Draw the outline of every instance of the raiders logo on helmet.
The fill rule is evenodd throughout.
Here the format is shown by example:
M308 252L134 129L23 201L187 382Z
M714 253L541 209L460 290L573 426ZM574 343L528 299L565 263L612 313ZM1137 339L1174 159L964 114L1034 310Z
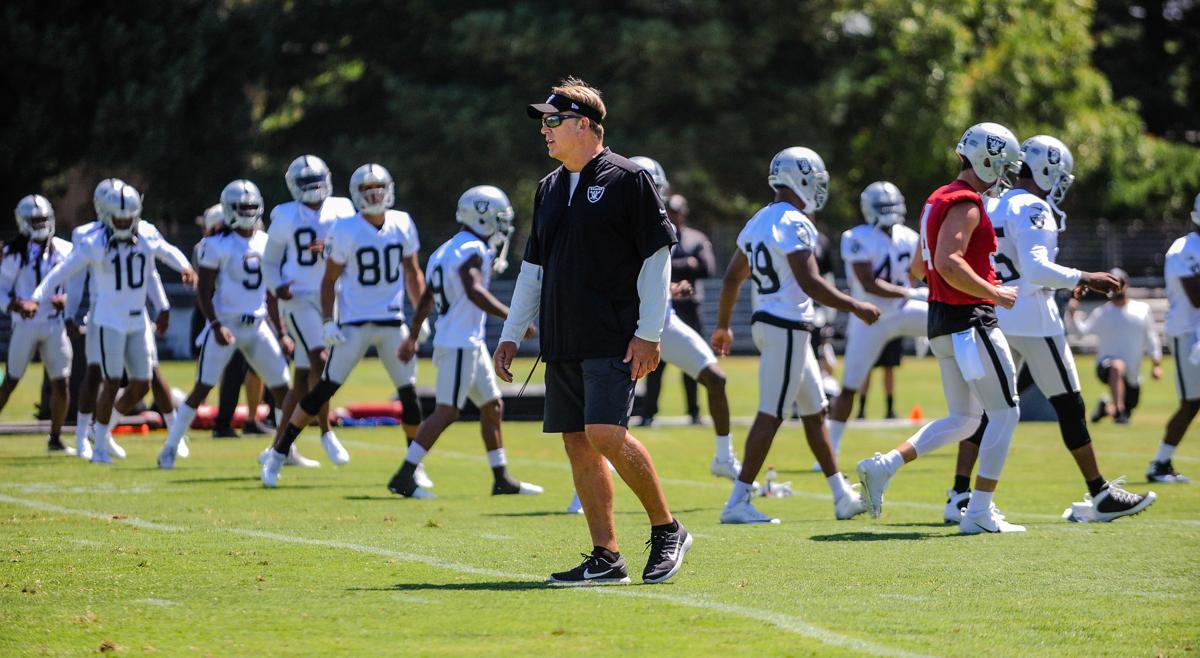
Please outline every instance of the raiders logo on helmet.
M1047 152L1047 163L1051 165L1058 165L1061 161L1061 153L1059 149L1055 147L1048 147Z
M862 248L861 244L857 241L852 240L849 245L851 253L858 253Z
M1002 138L990 134L986 139L986 148L989 154L993 156L999 155L1005 147L1007 141Z
M797 165L800 173L804 175L808 175L812 173L812 166L810 160L806 158L802 158L797 161Z
M590 203L595 203L600 200L604 193L605 188L601 186L589 186L587 190L587 197Z
M474 203L474 207L476 211L480 214L485 214L488 210L490 202L487 200L476 200Z
M1034 228L1039 229L1044 228L1047 217L1045 210L1038 209L1031 215L1030 220Z

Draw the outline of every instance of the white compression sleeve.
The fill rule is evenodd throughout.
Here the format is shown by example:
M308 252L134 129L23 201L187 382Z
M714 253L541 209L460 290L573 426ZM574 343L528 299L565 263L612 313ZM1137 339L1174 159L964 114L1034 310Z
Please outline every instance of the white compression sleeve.
M504 324L500 342L512 342L519 345L527 329L535 320L539 311L543 270L541 266L522 261L508 315Z
M639 317L635 336L651 342L660 342L670 296L670 278L671 274L670 259L671 246L661 248L643 262L638 278L637 285L640 302L639 309Z

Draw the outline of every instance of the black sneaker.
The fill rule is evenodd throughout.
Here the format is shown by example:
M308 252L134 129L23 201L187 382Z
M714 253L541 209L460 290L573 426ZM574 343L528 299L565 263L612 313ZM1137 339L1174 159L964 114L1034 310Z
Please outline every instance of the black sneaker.
M388 483L387 487L390 492L407 498L424 499L432 499L437 497L435 495L421 487L416 483L415 478L411 471L407 472L403 464L400 469L395 473Z
M1114 423L1119 424L1130 424L1130 416L1128 412L1118 411L1113 417Z
M643 572L643 582L649 584L661 583L675 575L683 565L684 557L693 544L693 538L684 525L676 519L674 523L678 526L674 531L668 530L652 531L650 539L646 543L650 554Z
M248 436L253 435L263 435L267 434L267 431L255 421L248 421L243 425L242 432L243 434Z
M1102 419L1108 416L1107 403L1106 398L1102 397L1098 400L1097 405L1090 418L1091 423L1097 423Z
M1148 482L1169 483L1183 484L1190 483L1190 478L1175 471L1172 464L1171 459L1164 462L1154 461L1150 463L1146 476Z
M580 565L570 570L551 574L547 582L554 585L568 586L621 584L630 583L624 559L618 553L612 561L595 551L591 554L581 554L584 559Z
M48 438L47 448L49 453L53 454L72 455L76 454L75 448L67 446L61 442L60 437L52 436Z
M214 439L233 439L240 438L239 433L231 427L213 427L212 434Z
M1130 492L1121 488L1126 480L1122 477L1108 483L1100 493L1091 498L1094 520L1098 521L1107 522L1123 516L1132 516L1142 511L1151 505L1156 499L1156 495L1153 491L1143 495Z
M640 427L652 427L654 423L654 418L651 416L647 417L643 417L639 420L638 425Z

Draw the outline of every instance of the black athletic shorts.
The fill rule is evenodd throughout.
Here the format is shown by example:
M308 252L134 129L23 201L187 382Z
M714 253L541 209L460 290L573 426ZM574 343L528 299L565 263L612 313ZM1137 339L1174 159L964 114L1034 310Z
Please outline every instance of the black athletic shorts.
M558 361L547 363L545 379L546 390L543 432L550 433L583 432L586 424L602 424L627 426L632 412L635 382L631 379L631 365L616 357L585 359L581 361Z
M1126 378L1126 409L1127 413L1136 408L1140 400L1140 386L1129 382L1128 375ZM1096 362L1096 374L1098 379L1106 385L1108 384L1111 368L1112 357L1103 357Z
M874 365L874 367L896 367L900 366L903 352L903 339L899 337L887 343L881 353L880 357Z

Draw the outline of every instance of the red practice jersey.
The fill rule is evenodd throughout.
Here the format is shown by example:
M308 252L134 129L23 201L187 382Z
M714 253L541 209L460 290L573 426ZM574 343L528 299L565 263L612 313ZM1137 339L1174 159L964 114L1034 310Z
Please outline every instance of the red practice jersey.
M998 281L991 258L997 247L997 236L979 194L967 183L957 180L934 191L927 199L920 221L921 256L925 263L930 301L959 306L993 304L993 300L979 298L954 288L941 277L934 266L939 231L950 208L959 203L973 203L979 210L981 220L970 237L964 256L965 260L974 272L994 286Z

